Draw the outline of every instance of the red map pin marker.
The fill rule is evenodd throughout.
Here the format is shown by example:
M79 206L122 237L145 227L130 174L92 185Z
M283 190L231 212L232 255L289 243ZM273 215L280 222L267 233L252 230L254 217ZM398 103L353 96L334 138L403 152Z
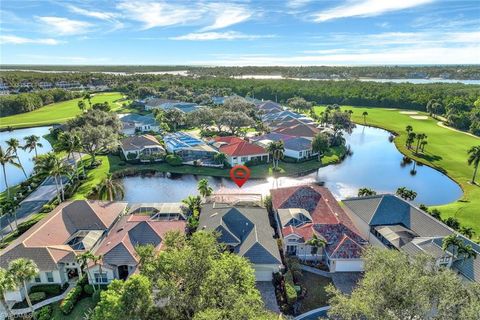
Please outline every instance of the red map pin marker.
M236 183L238 187L242 187L247 180L249 179L250 175L250 169L247 167L243 165L235 165L230 171L230 176L232 180Z

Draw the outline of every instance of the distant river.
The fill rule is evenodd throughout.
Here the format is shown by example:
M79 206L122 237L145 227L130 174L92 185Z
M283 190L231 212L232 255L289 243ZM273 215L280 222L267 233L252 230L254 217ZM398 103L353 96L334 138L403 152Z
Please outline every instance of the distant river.
M300 177L287 177L249 180L242 188L241 192L267 194L271 188L292 186L306 183L323 182L339 200L356 195L359 188L366 187L371 188L380 193L390 192L394 193L397 188L404 186L417 192L418 196L415 202L430 205L439 205L452 202L462 197L462 190L454 181L442 173L427 166L418 166L416 175L409 174L414 163L405 166L401 165L403 156L388 139L390 134L385 130L361 126L360 125L346 138L353 151L353 155L345 159L342 163L321 168L316 172ZM132 202L175 202L197 193L196 186L200 176L188 175L173 175L170 179L162 174L154 177L127 177L122 179L126 193L126 200ZM223 188L234 190L239 190L229 179L207 177L215 190Z
M23 138L30 135L36 135L41 137L40 142L43 146L41 147L37 147L38 154L44 154L52 150L50 143L42 137L49 133L50 126L45 126L43 127L38 127L14 130L9 132L8 131L0 132L0 144L5 151L8 146L6 145L5 141L11 138L17 138L22 146L24 143ZM19 169L9 164L6 166L7 178L8 184L10 187L25 181L25 177L21 169ZM28 176L33 172L34 163L33 158L35 155L35 151L29 152L26 150L18 149L18 156ZM0 175L0 192L6 190L3 174L3 171Z

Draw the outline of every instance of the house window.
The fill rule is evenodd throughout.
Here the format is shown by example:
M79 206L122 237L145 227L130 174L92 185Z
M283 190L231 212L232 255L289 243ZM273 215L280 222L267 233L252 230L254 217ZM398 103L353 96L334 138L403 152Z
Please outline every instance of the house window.
M302 152L300 150L299 155L299 157L302 157Z
M107 273L101 272L103 273L94 273L95 282L98 283L107 283L108 281L107 277Z
M297 246L287 245L286 252L287 250L287 255L295 255L296 253Z
M35 277L34 281L37 283L40 283L41 281L40 273L39 275L38 273Z
M248 157L241 157L241 162L247 162L248 161Z
M46 272L47 282L54 282L54 280L53 273L51 272Z

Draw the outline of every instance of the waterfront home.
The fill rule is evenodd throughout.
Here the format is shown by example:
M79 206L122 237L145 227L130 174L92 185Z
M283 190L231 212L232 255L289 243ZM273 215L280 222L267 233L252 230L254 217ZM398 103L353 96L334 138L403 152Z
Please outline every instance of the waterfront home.
M160 106L166 103L172 103L177 102L179 101L168 99L159 98L153 97L147 97L147 98L138 102L143 103L145 111L150 111L154 109L158 109L162 108Z
M358 272L363 271L364 265L361 255L364 247L367 243L365 239L361 237L354 225L327 188L312 184L271 190L272 205L276 215L278 230L283 239L283 248L286 255L295 256L300 260L321 261L325 263L331 272ZM309 245L308 241L315 236L326 243L325 248L316 248Z
M10 261L19 258L25 258L33 260L40 270L39 274L28 283L28 288L42 284L57 284L62 285L70 281L75 281L81 273L81 267L77 261L77 256L86 251L94 249L102 240L106 232L111 229L117 220L125 211L127 204L122 202L111 202L79 200L75 201L62 203L40 221L14 241L0 253L0 267L7 268ZM22 289L5 294L7 301L20 301L24 299L25 293Z
M480 245L466 238L419 208L395 195L386 194L372 196L352 198L343 200L346 212L351 218L362 235L374 246L402 251L412 255L424 253L433 257L438 265L448 267L457 272L463 277L471 281L480 282L480 258L464 259L460 256L455 256L453 248L443 251L442 246L443 238L456 233L464 243L471 246L477 254L480 257Z
M267 114L271 113L275 113L279 112L284 111L284 109L280 104L270 101L266 101L262 103L258 105L257 104L257 108L263 113Z
M238 137L232 136L228 136L226 137L218 137L214 138L214 142L212 144L218 151L225 154L228 162L231 166L242 164L242 165L248 162L254 162L258 163L263 162L269 162L269 153L262 147L252 143L246 141Z
M280 255L276 240L273 237L275 232L270 225L267 211L265 208L251 204L241 205L240 204L234 205L215 202L203 205L199 220L199 225L198 230L215 231L219 233L219 241L227 246L230 251L248 259L251 263L255 271L255 276L257 281L271 281L273 274L280 271L282 264Z
M166 148L168 152L173 153L180 156L184 162L190 162L197 161L196 164L210 165L214 165L213 158L218 152L213 148L202 140L197 138L190 134L185 132L176 132L168 134L163 137Z
M97 256L102 256L101 260L96 263L90 262L88 265L89 282L93 284L108 284L114 279L118 279L125 280L131 275L138 272L138 268L140 260L135 248L136 246L145 245L153 245L157 252L162 250L166 232L173 231L185 232L186 222L182 220L178 220L172 221L168 220L154 219L149 215L140 215L136 214L123 216L105 237L94 253Z
M182 203L135 203L130 205L129 209L128 214L150 216L152 220L166 221L179 220L186 220L186 206Z
M134 114L128 114L120 118L123 126L122 129L122 133L126 135L133 135L137 132L159 132L160 128L153 114L144 115Z
M163 147L154 136L146 134L146 135L128 137L121 140L121 149L124 156L127 160L160 160L165 154L165 150Z
M278 141L284 141L284 155L291 158L298 160L308 159L314 156L318 155L318 153L312 151L312 141L308 139L301 137L296 137L275 132L272 132L264 135L252 137L251 141L260 146L266 149L270 143Z

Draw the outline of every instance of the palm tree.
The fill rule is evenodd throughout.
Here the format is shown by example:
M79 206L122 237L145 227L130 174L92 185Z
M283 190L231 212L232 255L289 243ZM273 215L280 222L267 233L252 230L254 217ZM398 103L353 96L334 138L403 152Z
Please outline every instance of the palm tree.
M362 115L364 119L364 123L366 126L366 117L368 116L368 112L366 111L365 110L362 114Z
M472 238L475 233L474 229L472 227L466 226L461 226L459 232L461 233L470 239Z
M16 289L16 285L15 280L12 276L13 275L6 270L7 269L0 268L0 302L3 307L7 313L7 318L9 319L13 319L14 317L12 312L5 300L5 294L10 291L12 291Z
M428 143L428 142L424 140L425 141L423 141L420 143L421 147L421 151L424 152L425 147Z
M474 171L473 176L471 182L473 184L475 184L475 180L477 172L478 167L480 162L480 144L479 146L475 146L470 148L468 151L469 156L468 161L468 165L472 165L472 163L474 167Z
M18 156L18 148L20 148L21 147L18 139L14 138L10 138L10 139L6 141L7 146L8 144L7 153L9 152L13 154L17 159L21 169L25 176L25 178L28 178L20 159Z
M458 256L458 248L462 246L463 244L463 240L456 234L452 234L450 235L445 237L442 241L442 250L445 251L451 250L452 254L455 258Z
M319 250L320 249L325 247L327 243L326 242L324 239L320 238L315 234L313 234L311 239L306 242L305 244L311 246L312 248L312 253L316 256Z
M411 125L407 125L406 128L406 132L408 133L413 132L413 127Z
M102 181L98 188L98 194L100 199L105 200L113 201L117 199L121 200L123 199L125 195L125 191L122 184L117 181L118 180L112 179L112 174L108 173L106 178Z
M477 253L470 244L465 244L463 241L462 244L458 249L458 255L462 261L462 263L467 260L472 259L470 258L476 259L477 255Z
M270 142L268 146L267 147L267 151L271 154L272 154L273 167L274 169L278 168L279 160L281 158L283 158L285 149L283 141L280 140L275 142L275 141Z
M90 93L86 93L83 99L84 99L88 100L90 108L92 107L91 99L92 97Z
M14 260L9 263L9 267L8 269L17 284L23 285L25 293L25 297L28 304L32 313L34 312L33 307L29 297L27 283L39 273L39 269L33 260L28 259L24 258L19 258Z
M418 153L419 148L420 144L423 140L427 138L427 135L423 133L420 133L416 135L417 143L416 149L415 153Z
M7 192L7 197L10 198L10 190L8 185L6 169L6 165L9 164L19 168L21 167L20 164L15 161L18 158L7 151L4 151L2 147L0 145L0 164L2 167L5 185Z
M191 214L195 211L200 211L201 205L201 200L200 196L189 196L181 201L187 206L187 207L190 214Z
M77 103L79 109L83 112L81 113L85 112L85 110L86 106L84 101L82 100L78 101L78 105Z
M226 160L226 155L223 153L218 153L214 155L214 160L219 164L223 164Z
M55 182L57 192L57 196L59 201L64 201L64 194L63 177L68 175L72 173L72 169L70 165L60 159L52 152L36 159L36 170L41 174L53 177Z
M75 151L77 151L81 148L81 143L80 139L78 135L72 132L63 132L59 135L58 140L57 147L59 151L67 151L67 160L71 157L74 163L75 171L75 176L77 175L78 167L78 161L81 161L81 155L79 151L78 154L78 159L75 159Z
M324 133L318 133L314 138L312 142L312 151L318 153L318 161L321 161L321 159L325 152L327 152L330 146L330 141L328 135Z
M35 152L35 157L38 157L37 148L38 147L43 147L43 145L39 142L40 138L40 137L35 135L31 135L24 138L25 142L25 144L23 147L24 149L28 149L28 150L30 153L33 149Z
M77 255L76 259L77 261L80 265L82 269L82 271L86 272L87 276L87 278L91 280L93 282L94 279L91 276L89 272L88 266L88 262L94 260L95 256L91 251L86 251L82 253L78 255ZM92 286L95 292L95 286Z
M374 190L364 187L365 188L360 188L358 191L358 197L363 197L376 195L377 194Z
M8 217L13 217L15 224L17 230L18 228L17 217L16 213L17 214L16 210L18 206L16 201L12 199L8 199L4 201L3 200L1 207L3 215L4 214ZM10 219L8 219L9 225L12 231L14 231L12 224Z
M206 197L211 195L213 191L213 188L210 186L209 185L208 179L204 179L206 178L199 180L197 187L198 190L201 196L205 198Z

